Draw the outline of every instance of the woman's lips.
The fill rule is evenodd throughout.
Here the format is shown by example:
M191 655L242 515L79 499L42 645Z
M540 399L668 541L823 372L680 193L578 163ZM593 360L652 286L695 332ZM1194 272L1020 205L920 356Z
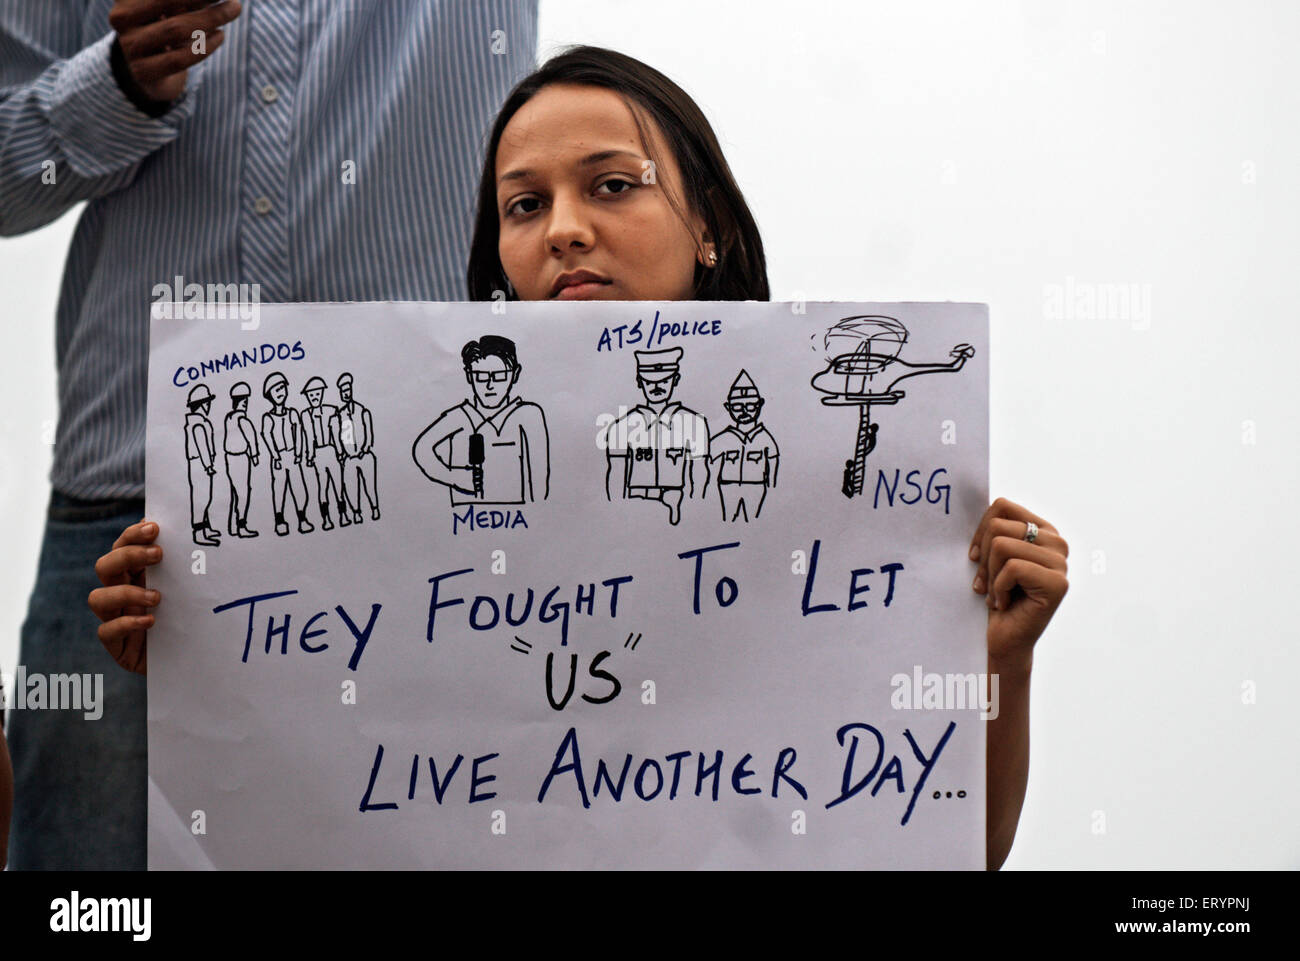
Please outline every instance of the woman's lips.
M585 299L595 295L599 291L608 286L610 282L584 282L562 288L556 295L556 299L566 300L577 299Z

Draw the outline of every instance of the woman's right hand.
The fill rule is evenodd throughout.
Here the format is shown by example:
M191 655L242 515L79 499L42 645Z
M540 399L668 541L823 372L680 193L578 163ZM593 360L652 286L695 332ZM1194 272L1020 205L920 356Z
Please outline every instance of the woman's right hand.
M145 569L159 562L162 555L161 547L154 543L159 531L156 523L143 520L126 528L110 550L96 562L95 571L104 586L91 591L88 598L89 607L102 622L98 629L99 639L120 666L135 673L146 674L146 631L154 622L154 615L148 611L160 603L160 592L145 587Z

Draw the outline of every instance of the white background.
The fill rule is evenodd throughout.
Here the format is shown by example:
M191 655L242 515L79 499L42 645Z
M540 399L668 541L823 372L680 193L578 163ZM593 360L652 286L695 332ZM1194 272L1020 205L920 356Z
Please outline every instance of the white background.
M1296 726L1287 691L1300 670L1288 588L1299 527L1289 499L1298 479L1292 369L1300 339L1287 285L1300 261L1300 193L1293 170L1300 143L1299 8L1287 3L1118 2L735 3L542 0L542 55L569 41L609 45L646 61L680 82L710 117L764 235L774 299L968 300L991 304L992 489L1053 521L1071 544L1071 592L1038 647L1033 685L1032 763L1028 797L1008 868L1300 867ZM36 564L55 410L52 313L75 212L36 235L0 240L0 319L6 362L0 385L0 513L7 535L0 580L0 666L10 672ZM1135 284L1150 292L1150 321L1107 315L1066 320L1047 316L1050 285ZM1242 703L1245 683L1257 685L1257 703Z

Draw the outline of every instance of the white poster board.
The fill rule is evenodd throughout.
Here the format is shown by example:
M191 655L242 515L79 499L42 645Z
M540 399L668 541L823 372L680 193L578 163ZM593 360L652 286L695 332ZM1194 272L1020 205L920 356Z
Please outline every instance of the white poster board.
M973 682L986 671L985 600L970 589L969 540L988 501L988 314L975 303L542 303L261 305L240 310L154 305L148 401L147 516L160 523L164 560L149 579L164 597L149 639L150 866L154 868L680 868L984 868L985 728Z

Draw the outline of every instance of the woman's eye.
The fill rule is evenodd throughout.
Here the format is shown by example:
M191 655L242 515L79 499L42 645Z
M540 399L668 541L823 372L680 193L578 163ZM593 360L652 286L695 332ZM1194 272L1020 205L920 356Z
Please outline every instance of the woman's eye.
M619 194L627 191L633 189L636 185L628 181L620 179L611 179L605 181L597 187L598 193L604 188L611 188L616 186L620 189L607 191L607 193Z
M527 214L535 211L538 208L523 209L520 205L529 204L535 204L539 203L538 198L526 197L512 203L506 210L507 215L512 215L517 209L519 214Z

